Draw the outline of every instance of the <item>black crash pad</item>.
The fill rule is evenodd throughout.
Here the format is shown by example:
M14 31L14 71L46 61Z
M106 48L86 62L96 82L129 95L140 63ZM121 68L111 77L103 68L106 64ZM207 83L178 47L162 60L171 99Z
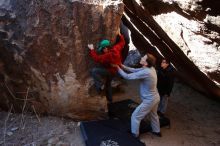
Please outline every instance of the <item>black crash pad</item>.
M137 139L133 137L130 133L131 122L130 121L131 115L134 110L138 105L138 104L133 101L129 99L125 100L108 105L109 111L109 118L111 119L105 120L86 122L81 122L80 126L86 145L87 146L104 146L108 145L115 146L144 146L145 144L141 142ZM140 129L140 133L151 131L151 127L150 122L149 120L142 120L141 122ZM164 117L160 117L160 125L161 127L170 125L170 121L168 118Z
M130 134L128 130L129 128L125 126L121 120L115 120L111 119L109 120L96 121L88 122L81 122L80 126L86 145L87 146L132 146L145 146L145 144L141 142L136 138L135 138Z

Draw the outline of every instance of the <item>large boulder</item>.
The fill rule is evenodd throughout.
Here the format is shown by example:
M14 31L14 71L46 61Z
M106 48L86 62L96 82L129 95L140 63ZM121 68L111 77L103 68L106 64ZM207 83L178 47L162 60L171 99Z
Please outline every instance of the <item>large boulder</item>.
M212 19L213 23L209 21L208 15L213 14L218 18L219 13L212 7L208 10L212 12L206 13L206 6L214 6L210 3L204 5L205 0L196 1L194 7L197 3L197 8L187 11L185 8L180 7L180 3L184 4L193 3L193 1L168 0L164 1L158 0L148 0L134 1L124 0L126 16L122 20L129 28L136 39L134 43L137 48L141 51L145 50L152 53L160 59L162 55L171 59L172 64L174 65L177 71L177 74L181 79L200 91L208 95L208 97L219 100L220 94L220 87L219 89L220 82L219 59L220 55L219 48L220 44L219 39L219 27L217 21L219 19ZM202 15L205 21L201 22ZM199 7L201 11L197 11ZM154 46L154 50L150 49ZM133 25L135 25L135 29Z
M107 107L106 99L100 96L90 97L88 90L92 83L89 75L89 71L93 65L92 61L88 54L87 44L92 43L97 47L98 42L103 38L111 40L113 44L116 38L116 34L119 27L124 6L121 0L110 1L84 0L45 0L41 1L29 0L0 0L0 78L1 82L0 91L0 106L6 109L13 105L14 111L22 111L23 108L42 113L47 113L62 116L67 116L75 119L84 120L99 118L105 116Z
M210 0L163 0L163 2L159 1L154 1L154 4L150 3L153 5L160 3L158 7L161 8L156 11L150 8L150 12L155 15L153 16L157 22L167 33L175 42L182 50L193 63L214 82L218 85L220 85L220 72L219 68L220 48L220 11L217 6L220 5L220 1ZM145 1L145 6L150 5L146 3L151 1L149 0Z

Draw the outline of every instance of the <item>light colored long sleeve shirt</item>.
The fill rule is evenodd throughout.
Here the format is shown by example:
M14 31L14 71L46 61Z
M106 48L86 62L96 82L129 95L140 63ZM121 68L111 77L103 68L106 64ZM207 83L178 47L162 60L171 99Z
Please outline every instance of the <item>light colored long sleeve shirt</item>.
M135 68L125 67L125 70L130 72L132 73L127 73L121 69L118 70L119 74L124 78L130 80L139 79L140 81L140 96L142 100L151 101L155 100L155 99L159 98L159 95L157 89L157 78L156 71L154 67L148 68L149 67L143 68Z

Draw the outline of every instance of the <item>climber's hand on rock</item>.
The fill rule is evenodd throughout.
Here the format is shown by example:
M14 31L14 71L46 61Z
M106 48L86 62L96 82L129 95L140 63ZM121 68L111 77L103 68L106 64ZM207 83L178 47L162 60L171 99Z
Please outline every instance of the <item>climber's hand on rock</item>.
M88 44L88 48L91 50L95 49L94 48L93 44Z
M120 29L119 27L117 34L120 36L121 35L120 30Z

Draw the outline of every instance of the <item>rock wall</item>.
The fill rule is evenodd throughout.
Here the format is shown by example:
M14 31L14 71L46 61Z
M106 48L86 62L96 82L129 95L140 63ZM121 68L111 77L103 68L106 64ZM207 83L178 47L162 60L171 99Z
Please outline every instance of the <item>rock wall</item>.
M45 0L41 1L37 0L2 0L0 3L0 76L1 83L0 90L1 97L0 106L6 109L13 105L15 111L21 111L24 106L27 109L41 113L47 113L62 116L67 116L76 119L83 120L99 118L106 115L106 99L99 96L91 98L87 91L91 85L91 80L89 76L89 71L93 65L92 61L88 54L87 44L92 43L97 47L98 42L103 38L111 40L114 44L116 37L116 33L120 25L120 20L123 13L123 3L119 0L114 1L88 0Z
M149 11L154 17L157 22L169 36L182 50L189 59L204 73L215 83L220 86L220 51L219 52L220 46L220 11L217 6L220 5L220 1L210 0L153 0L142 0L143 4Z
M180 13L184 13L184 11L179 8L177 11L176 7L176 3L175 5L166 4L161 1L154 1L150 0L148 1L124 0L125 6L126 4L125 11L126 15L122 18L123 22L131 31L133 36L134 44L140 52L150 52L156 56L160 60L161 56L169 58L176 69L178 77L190 85L194 88L206 94L210 98L218 100L220 99L219 77L219 56L218 45L215 41L211 41L209 37L204 37L205 32L201 31L199 34L193 30L201 30L199 26L194 24L193 22L187 24L183 21L179 21L179 17L170 17L172 11ZM159 13L165 14L163 15L168 15L170 19L165 19L165 17L159 18L163 21L158 21L158 17L160 17ZM187 20L195 19L191 15L185 16ZM160 7L157 9L152 9L152 5ZM183 34L183 29L185 30L188 28L188 32L192 32L187 34L186 31ZM215 73L211 77L208 72ZM213 37L218 38L219 35L213 35ZM190 49L189 51L184 51L185 48ZM169 31L166 27L170 27ZM170 24L175 23L175 26ZM190 30L191 25L193 29ZM165 5L167 7L161 7ZM210 42L206 42L207 39ZM199 22L195 20L197 23ZM191 56L190 58L189 53Z

